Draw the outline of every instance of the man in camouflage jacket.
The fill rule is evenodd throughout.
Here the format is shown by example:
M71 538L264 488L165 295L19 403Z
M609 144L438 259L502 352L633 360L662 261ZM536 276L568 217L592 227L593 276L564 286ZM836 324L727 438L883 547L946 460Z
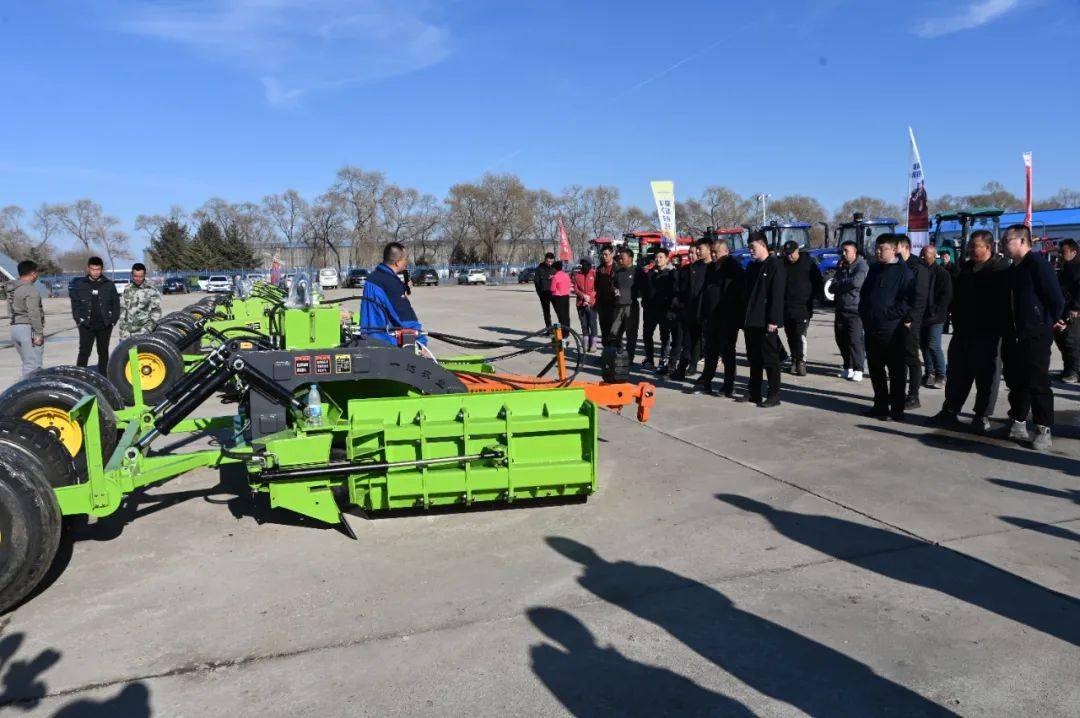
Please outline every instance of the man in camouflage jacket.
M132 265L131 282L120 298L121 310L118 325L120 339L153 331L161 315L161 299L159 291L146 281L146 268L141 262Z

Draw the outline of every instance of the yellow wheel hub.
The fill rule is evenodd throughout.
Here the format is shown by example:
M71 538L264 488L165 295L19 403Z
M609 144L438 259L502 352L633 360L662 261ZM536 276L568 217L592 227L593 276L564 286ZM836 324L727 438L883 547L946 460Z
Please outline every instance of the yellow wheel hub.
M83 445L83 432L81 426L69 417L67 410L56 407L41 407L30 411L23 415L24 419L44 428L56 435L69 453L74 456L80 451Z
M138 355L138 360L142 389L146 391L156 389L165 381L167 370L164 360L156 354L141 351ZM129 361L128 365L127 376L129 382L134 383Z

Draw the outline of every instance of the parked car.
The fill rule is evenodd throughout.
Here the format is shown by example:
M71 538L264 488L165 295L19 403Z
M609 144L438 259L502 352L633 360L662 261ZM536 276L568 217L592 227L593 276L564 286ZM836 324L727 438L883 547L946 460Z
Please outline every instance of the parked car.
M206 291L212 293L226 293L231 291L232 283L227 275L213 275L208 278Z
M413 284L417 286L438 286L440 282L438 273L435 269L429 268L423 268L415 271L411 276Z
M518 283L521 284L533 283L535 279L536 268L525 268L518 275Z
M363 288L366 283L369 272L367 269L351 269L348 273L345 284L347 288Z
M481 269L470 269L468 270L462 270L459 274L457 280L459 284L473 285L474 284L487 284L488 277L485 271Z
M127 288L130 284L130 279L112 279L114 285L118 294L118 295L122 295Z
M189 292L189 288L182 277L169 277L164 280L162 287L162 293L167 295L170 294L184 294Z
M208 283L210 279L210 275L199 275L197 279L199 290L204 292L208 291Z
M339 285L339 277L337 269L329 267L320 269L318 275L319 287L324 290L329 289L336 289Z

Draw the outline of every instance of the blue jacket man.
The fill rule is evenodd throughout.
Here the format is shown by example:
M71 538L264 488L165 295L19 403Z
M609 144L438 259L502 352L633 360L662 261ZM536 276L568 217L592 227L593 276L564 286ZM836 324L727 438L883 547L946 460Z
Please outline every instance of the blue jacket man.
M382 261L369 276L366 282L360 312L360 325L363 336L397 346L397 341L393 333L396 329L414 329L422 332L422 327L407 295L407 287L397 274L407 269L408 259L405 248L399 243L393 242L385 246ZM426 344L427 338L422 335L417 338L418 343Z
M866 415L879 419L902 421L904 417L907 382L907 355L902 327L907 320L912 306L915 282L913 273L898 255L898 237L894 234L882 234L876 241L877 262L869 268L860 292L859 312L865 333L866 352L874 395L874 406Z

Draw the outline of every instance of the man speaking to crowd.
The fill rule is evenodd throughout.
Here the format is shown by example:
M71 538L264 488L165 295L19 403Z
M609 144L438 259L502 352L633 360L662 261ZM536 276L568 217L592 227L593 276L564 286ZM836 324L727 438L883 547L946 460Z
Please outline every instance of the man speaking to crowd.
M365 284L360 314L360 326L365 336L393 345L398 343L392 332L397 329L410 329L421 331L422 327L407 295L407 286L399 276L409 266L407 253L402 243L392 242L385 246L382 261L369 276ZM417 343L426 344L426 336L417 336Z

